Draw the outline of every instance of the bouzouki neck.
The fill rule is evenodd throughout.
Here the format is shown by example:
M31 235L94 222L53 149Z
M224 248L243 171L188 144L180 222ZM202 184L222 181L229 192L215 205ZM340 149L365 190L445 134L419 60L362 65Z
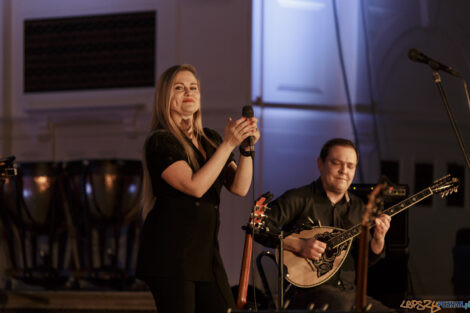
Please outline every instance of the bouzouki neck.
M402 201L383 211L383 214L386 214L390 216L393 216L403 211L417 203L432 195L433 193L432 189L429 187L413 195ZM328 240L327 245L335 248L359 235L361 232L361 224L359 224L335 236ZM375 227L375 222L372 222L369 228Z

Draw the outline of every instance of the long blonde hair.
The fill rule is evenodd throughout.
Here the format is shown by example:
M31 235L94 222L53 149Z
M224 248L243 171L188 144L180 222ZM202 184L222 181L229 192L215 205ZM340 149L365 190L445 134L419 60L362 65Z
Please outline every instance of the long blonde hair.
M159 129L166 130L175 136L184 149L188 158L188 162L192 166L194 170L198 170L200 166L193 149L186 139L187 137L174 121L171 117L170 102L171 90L176 74L182 71L189 71L194 75L197 81L199 91L200 89L200 81L197 76L195 67L188 64L183 64L170 67L159 77L157 84L155 99L152 116L151 127L150 131L152 132ZM154 205L156 198L153 192L152 184L150 174L148 170L145 149L145 145L144 148L142 161L143 167L142 211L142 216L144 220ZM195 135L198 141L202 137L206 139L211 145L216 146L204 133L202 123L202 119L201 108L193 115L193 127Z

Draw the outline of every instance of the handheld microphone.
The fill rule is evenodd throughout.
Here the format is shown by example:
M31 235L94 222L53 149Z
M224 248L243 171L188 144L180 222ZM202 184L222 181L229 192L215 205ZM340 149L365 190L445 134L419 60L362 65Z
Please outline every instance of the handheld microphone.
M252 118L254 115L254 113L253 109L251 105L244 105L242 109L242 116L248 118ZM249 140L250 154L252 158L255 156L254 145L254 140L253 136L249 136L248 139Z
M433 70L437 71L441 70L446 72L456 77L462 78L462 75L456 71L451 67L443 64L427 56L419 50L413 48L408 51L408 56L411 61L423 63L429 65Z

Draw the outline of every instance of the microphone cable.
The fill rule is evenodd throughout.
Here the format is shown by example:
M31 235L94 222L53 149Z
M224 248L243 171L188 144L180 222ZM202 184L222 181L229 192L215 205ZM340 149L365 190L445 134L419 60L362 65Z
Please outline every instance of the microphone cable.
M251 280L253 291L253 299L254 311L258 313L258 308L256 296L255 277L254 269L255 271L254 262L254 252L255 234L254 227L251 228L252 235L251 256L250 265L252 270L251 273ZM255 154L253 149L253 154L251 155L252 165L252 183L251 181L252 189L252 203L254 206L255 200Z

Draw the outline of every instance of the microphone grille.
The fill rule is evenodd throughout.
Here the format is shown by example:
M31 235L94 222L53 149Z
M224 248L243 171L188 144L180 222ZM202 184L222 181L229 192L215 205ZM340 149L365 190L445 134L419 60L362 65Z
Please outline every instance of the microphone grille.
M245 117L250 118L254 116L253 107L250 105L245 105L244 107L243 105L242 112L242 116Z

